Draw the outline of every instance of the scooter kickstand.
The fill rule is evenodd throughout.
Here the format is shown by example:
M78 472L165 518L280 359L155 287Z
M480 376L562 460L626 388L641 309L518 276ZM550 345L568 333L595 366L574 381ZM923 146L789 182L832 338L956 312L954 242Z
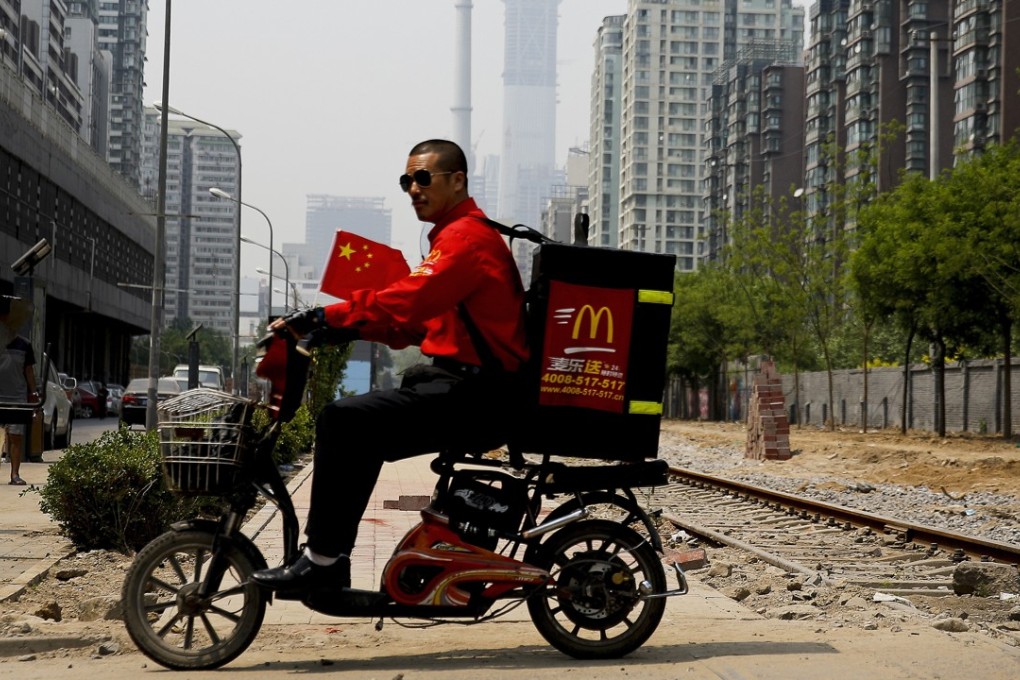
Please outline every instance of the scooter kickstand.
M380 631L381 631L383 627L384 620L381 616L380 618L376 623L374 627L375 631L379 632Z

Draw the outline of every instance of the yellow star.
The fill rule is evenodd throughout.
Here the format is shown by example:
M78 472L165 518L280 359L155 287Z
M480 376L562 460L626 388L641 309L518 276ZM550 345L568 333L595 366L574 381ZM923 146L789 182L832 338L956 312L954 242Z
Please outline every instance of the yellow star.
M350 260L354 251L349 242L348 244L341 246L341 250L337 257L342 257Z

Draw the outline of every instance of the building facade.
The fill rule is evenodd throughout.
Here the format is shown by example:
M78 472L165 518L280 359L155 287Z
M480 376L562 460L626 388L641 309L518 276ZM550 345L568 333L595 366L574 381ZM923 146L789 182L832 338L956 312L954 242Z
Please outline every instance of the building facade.
M622 99L623 71L622 52L625 15L604 17L595 41L595 63L592 76L589 182L589 245L616 248L619 242L619 230L620 119Z
M759 45L794 53L803 46L803 9L792 6L791 0L750 0L738 3L697 0L630 0L622 25L620 93L607 87L605 80L613 67L605 61L613 55L616 23L607 19L600 33L605 45L596 45L596 92L593 96L593 150L589 203L597 214L591 244L615 243L605 232L613 228L612 207L617 209L615 244L622 249L675 254L679 271L695 271L707 234L704 180L708 171L707 127L712 119L711 98L717 81L727 73L728 64L745 56L746 49ZM619 136L619 152L615 151L614 134ZM618 156L618 180L612 179L616 166ZM613 120L605 120L607 110L611 111Z
M145 117L143 94L144 88L144 66L146 57L148 0L121 0L117 2L99 2L96 14L98 19L100 48L112 55L112 75L110 91L110 109L109 142L107 154L108 161L132 186L140 187L142 156L142 140Z
M237 245L237 202L214 197L208 190L216 188L237 197L240 174L240 162L233 142L216 129L193 121L172 119L168 121L165 221L164 325L173 319L188 319L221 332L231 338L240 331L232 328L238 299L234 294L239 253ZM155 108L147 108L144 128L143 161L138 174L155 185L159 166L160 114ZM234 140L240 140L240 133L228 131ZM251 303L257 308L257 297Z

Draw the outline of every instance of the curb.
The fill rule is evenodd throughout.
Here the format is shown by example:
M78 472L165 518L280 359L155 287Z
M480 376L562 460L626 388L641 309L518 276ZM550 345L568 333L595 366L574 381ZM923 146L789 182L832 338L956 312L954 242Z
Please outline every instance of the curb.
M33 560L34 565L27 569L9 583L0 586L0 603L8 601L16 601L27 588L39 582L48 574L49 570L62 560L75 553L75 549L71 546L37 560Z

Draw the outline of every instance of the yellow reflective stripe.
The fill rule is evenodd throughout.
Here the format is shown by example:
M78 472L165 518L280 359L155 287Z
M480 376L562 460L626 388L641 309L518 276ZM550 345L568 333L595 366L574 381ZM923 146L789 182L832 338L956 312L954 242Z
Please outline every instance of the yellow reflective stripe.
M644 303L665 304L672 305L674 300L674 296L672 292L668 291L650 290L638 289L638 303Z
M628 411L630 414L653 415L661 415L663 411L663 406L661 402L637 401L631 401L629 404Z

